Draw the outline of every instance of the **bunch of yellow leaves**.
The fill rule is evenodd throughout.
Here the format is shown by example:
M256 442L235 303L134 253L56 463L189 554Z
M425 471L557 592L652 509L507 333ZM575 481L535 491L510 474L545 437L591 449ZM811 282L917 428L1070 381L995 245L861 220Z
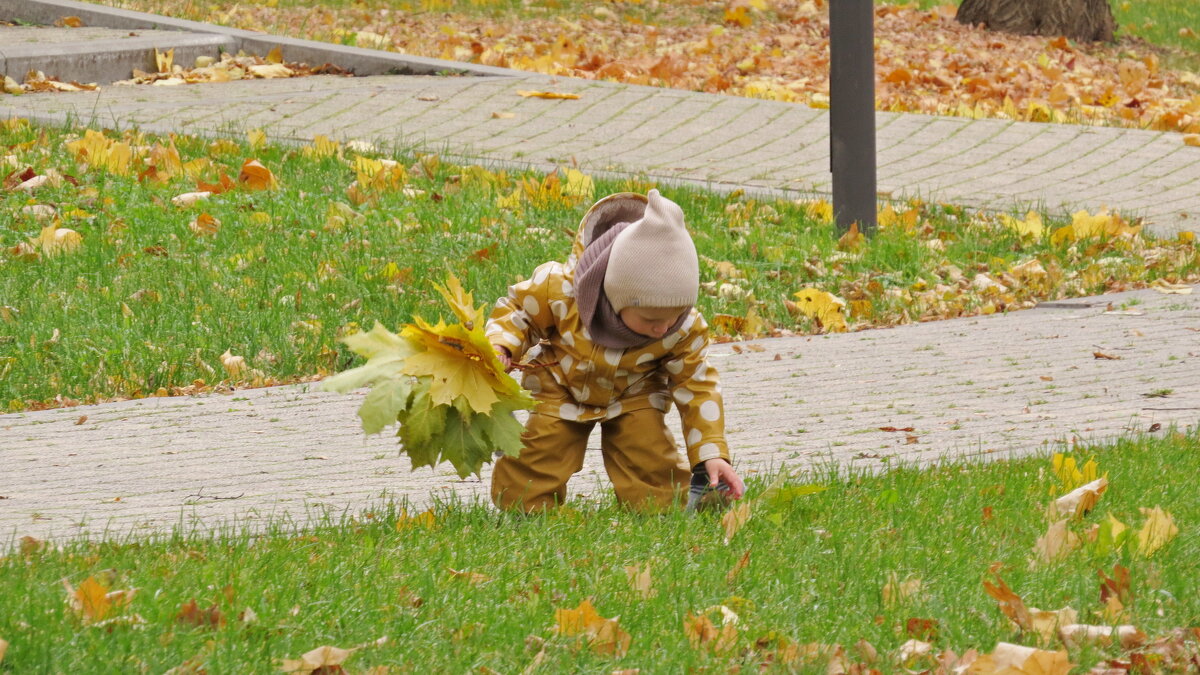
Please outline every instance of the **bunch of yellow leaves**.
M418 316L397 335L377 324L370 332L348 335L342 340L355 352L369 359L366 364L324 380L323 389L343 393L369 384L372 388L358 411L365 433L376 433L396 421L403 454L408 454L415 468L450 461L461 477L478 472L497 450L514 457L520 452L522 425L511 415L517 409L532 409L535 401L517 382L506 374L485 334L483 307L474 307L472 294L465 292L457 278L451 275L446 287L435 286L449 304L458 322L431 324Z

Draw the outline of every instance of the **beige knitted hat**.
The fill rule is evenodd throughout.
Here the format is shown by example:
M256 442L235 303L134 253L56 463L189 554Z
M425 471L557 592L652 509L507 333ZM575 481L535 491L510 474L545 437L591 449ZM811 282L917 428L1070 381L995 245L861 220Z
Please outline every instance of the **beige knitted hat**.
M684 215L680 206L661 196L657 190L650 190L644 215L617 235L613 243L603 282L604 291L614 311L618 312L628 307L689 307L695 304L698 295L699 277L697 252L684 223Z

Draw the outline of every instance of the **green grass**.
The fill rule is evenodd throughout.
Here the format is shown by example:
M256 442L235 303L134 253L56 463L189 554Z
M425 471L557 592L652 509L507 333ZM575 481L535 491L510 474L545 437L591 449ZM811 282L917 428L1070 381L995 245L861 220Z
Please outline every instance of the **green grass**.
M15 410L110 398L189 393L222 384L240 386L288 381L343 370L354 361L336 337L380 322L393 329L419 314L431 319L447 310L431 286L453 271L481 304L490 302L543 261L565 258L588 199L550 199L513 208L497 205L525 181L544 182L544 175L495 173L396 154L409 168L407 182L379 194L377 201L354 206L345 191L354 179L354 152L342 148L342 156L309 157L302 148L268 144L260 148L183 136L173 139L184 162L211 155L213 164L199 175L212 183L220 170L235 178L244 160L255 156L278 177L278 189L254 192L236 189L189 208L172 205L171 198L197 188L185 175L163 184L138 179L144 160L135 161L130 176L88 166L65 146L79 131L14 123L0 126L0 145L9 146L13 166L72 177L33 192L0 191L0 407ZM760 330L816 331L810 319L791 315L783 302L808 285L841 295L854 307L853 325L867 327L1019 308L1042 298L1086 295L1162 277L1177 280L1200 272L1193 243L1095 239L1070 246L1021 237L995 220L943 205L898 206L912 216L908 224L889 227L859 249L838 250L832 226L801 204L663 187L663 193L682 204L703 257L701 311L735 318L715 321L719 333L756 332L736 321L754 313L766 323ZM78 250L56 255L21 256L18 250L48 225L23 212L33 204L55 206L62 225L83 235ZM1040 282L1014 283L1006 294L983 295L970 284L979 272L1004 280L1011 266L1037 258L1048 272ZM622 190L646 191L653 184L635 180L596 182L595 197ZM216 236L197 236L189 226L203 211L221 221ZM131 132L108 136L148 150L168 140ZM219 358L227 351L246 360L247 371L229 374ZM352 212L344 225L329 217L330 209L340 203Z
M1073 606L1083 623L1101 624L1098 570L1130 569L1132 598L1124 619L1154 638L1197 623L1200 609L1195 580L1200 570L1199 504L1187 479L1200 471L1199 436L1194 429L1157 438L1129 439L1110 447L1077 447L1072 456L1082 463L1093 456L1111 483L1095 510L1070 527L1081 536L1111 514L1134 530L1145 522L1138 508L1159 506L1172 514L1181 534L1149 559L1136 553L1136 541L1119 551L1100 552L1087 543L1056 563L1032 564L1034 542L1048 529L1044 507L1061 489L1047 457L967 463L951 460L934 469L898 468L876 475L819 470L795 477L791 484L821 484L829 489L813 495L753 501L753 516L727 546L717 514L642 516L616 507L609 496L578 499L550 516L512 517L480 505L449 503L434 507L435 525L397 528L397 506L386 506L304 530L279 523L266 533L228 532L210 537L181 534L65 543L0 559L0 637L11 643L0 672L160 672L195 658L210 672L272 672L272 663L326 644L347 648L388 636L388 644L361 650L349 661L352 673L383 664L398 672L447 672L520 672L544 649L542 672L604 672L637 667L644 672L725 672L736 665L753 671L782 641L851 645L866 639L880 652L882 672L901 672L894 660L910 618L935 621L934 649L990 651L998 641L1037 643L1015 631L981 587L992 567L1028 605L1050 610ZM574 608L589 598L603 617L615 617L632 638L628 654L620 659L600 654L552 631L556 609ZM66 604L62 578L77 587L91 576L113 589L138 588L136 598L114 616L142 618L141 625L84 626ZM683 617L722 604L739 615L737 644L723 654L691 648L683 630ZM182 606L193 599L201 610L215 605L224 624L197 626L178 619ZM630 586L624 568L649 564L654 596L644 599ZM916 579L922 589L910 597L885 603L884 584ZM1086 666L1121 655L1119 648L1071 650L1073 660ZM449 569L485 574L489 580L474 584L453 576ZM750 564L731 580L726 577L748 550ZM766 476L752 482L750 498L761 496ZM247 608L258 618L250 624L237 619ZM1179 476L1180 480L1148 480L1148 476ZM825 672L812 663L802 671Z

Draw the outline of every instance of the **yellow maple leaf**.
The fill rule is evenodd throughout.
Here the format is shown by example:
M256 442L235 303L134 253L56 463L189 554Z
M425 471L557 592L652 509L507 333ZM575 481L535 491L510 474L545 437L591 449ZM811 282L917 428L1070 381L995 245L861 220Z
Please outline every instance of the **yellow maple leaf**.
M1001 214L1001 220L1004 225L1013 230L1019 235L1023 237L1030 237L1036 239L1040 239L1043 235L1045 230L1042 218L1040 214L1034 211L1029 211L1024 219L1018 219L1007 214Z
M1152 509L1141 508L1142 513L1147 516L1147 521L1137 533L1138 543L1138 554L1148 557L1172 540L1180 532L1170 513L1157 506Z
M174 54L174 48L171 48L164 53L159 51L158 49L155 49L155 56L156 66L159 73L167 73L172 70Z
M627 651L632 637L620 628L616 618L606 619L599 614L589 599L584 599L576 609L555 609L555 625L552 630L558 635L563 636L584 635L594 652L622 657Z
M421 351L407 358L402 372L409 375L431 377L430 396L434 404L452 405L461 397L475 412L489 414L493 405L500 400L498 393L520 398L521 389L514 379L506 375L480 324L470 331L462 324L446 324L440 320L435 326L416 316L416 323L405 326L401 335L415 345L422 347Z
M434 287L442 296L451 307L452 311L462 324L469 330L484 324L484 306L476 307L473 300L473 294L465 290L456 276L450 273L445 287L434 284Z
M1141 225L1131 226L1127 223L1117 214L1111 214L1103 209L1094 215L1089 214L1085 209L1072 214L1072 224L1058 229L1051 236L1051 242L1056 245L1096 237L1115 237L1124 235L1135 236L1140 233Z
M829 332L844 332L848 330L844 315L845 301L830 293L815 288L809 287L796 292L794 296L799 301L795 303L797 311L810 318L815 320Z
M564 172L565 179L562 189L563 194L577 198L583 201L592 201L594 194L594 184L593 179L576 169L566 169Z
M51 256L61 253L67 253L77 250L82 242L82 235L74 230L67 228L61 228L53 224L43 228L38 236L31 239L30 244L39 247L44 255Z

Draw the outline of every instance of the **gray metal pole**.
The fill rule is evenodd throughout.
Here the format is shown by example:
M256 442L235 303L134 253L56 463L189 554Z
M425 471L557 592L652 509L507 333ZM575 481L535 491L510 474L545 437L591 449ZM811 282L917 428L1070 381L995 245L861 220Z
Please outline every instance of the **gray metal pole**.
M830 76L830 114L832 190L835 220L839 231L845 232L856 221L861 233L870 234L876 227L876 164L873 0L829 0L831 65Z

